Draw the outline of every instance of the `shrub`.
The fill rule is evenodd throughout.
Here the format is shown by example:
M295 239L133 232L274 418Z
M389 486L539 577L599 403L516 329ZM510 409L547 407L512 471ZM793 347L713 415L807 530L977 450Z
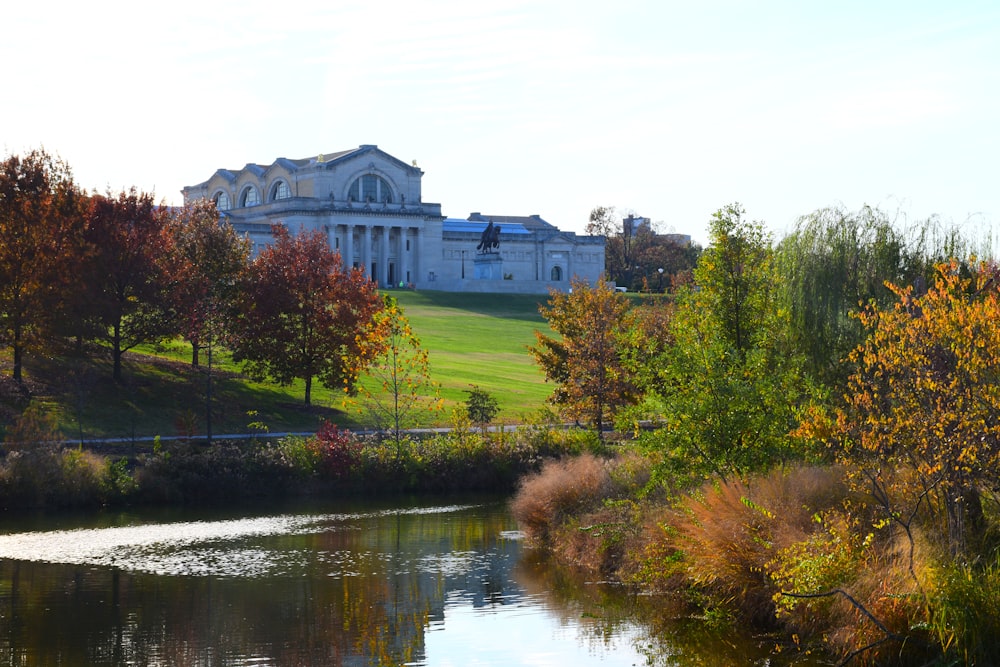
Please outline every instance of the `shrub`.
M315 438L317 452L322 472L326 476L334 480L345 480L355 475L360 469L362 445L362 441L349 431L340 429L335 425L324 421Z
M555 531L565 518L581 514L600 505L610 487L610 477L603 462L591 454L584 454L577 457L545 463L540 471L524 478L511 505L514 516L532 541L548 546Z

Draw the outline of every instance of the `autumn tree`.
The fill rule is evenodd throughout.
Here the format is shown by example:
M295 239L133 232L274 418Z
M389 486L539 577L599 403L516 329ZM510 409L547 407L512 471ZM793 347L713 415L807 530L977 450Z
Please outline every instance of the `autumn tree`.
M614 207L598 206L591 210L586 230L589 235L605 236L605 273L610 281L634 291L665 291L675 282L675 277L693 269L701 250L699 246L689 243L679 243L675 237L659 233L652 223L645 219L632 216L620 217Z
M214 202L203 199L186 205L172 216L168 229L172 239L172 252L167 261L174 284L172 293L181 334L192 346L192 366L199 367L199 352L202 347L211 344L218 335L222 313L235 297L235 291L239 278L249 265L250 249L249 240L239 235L228 221L221 219Z
M170 254L170 238L167 232L168 209L156 205L151 194L131 188L116 195L94 196L91 201L85 236L93 252L88 272L80 277L88 281L91 316L100 329L100 335L112 350L114 380L122 380L122 355L128 350L142 343L154 342L171 333L174 321L168 297L171 285L161 260Z
M21 156L10 156L0 163L0 334L13 352L13 378L22 381L24 355L27 350L41 343L61 293L57 276L61 262L71 262L72 258L60 256L67 240L79 226L80 218L73 204L83 197L74 185L69 166L40 149Z
M358 354L345 359L345 363L353 366L357 375L365 374L370 382L359 383L357 387L362 405L376 429L391 433L399 454L402 430L412 424L419 411L440 409L440 402L437 398L437 385L431 380L428 353L422 346L396 299L388 295L384 297L382 309L375 313L365 332L360 336Z
M632 375L623 364L623 347L625 314L629 307L628 299L602 279L593 287L581 280L572 280L570 292L550 291L549 303L539 309L559 338L536 332L537 344L528 349L544 372L547 380L557 384L550 401L567 417L588 422L603 439L604 426L612 421L620 409L639 399Z
M802 430L827 443L840 460L853 467L866 489L874 491L892 516L907 515L921 508L934 511L933 499L940 499L952 551L960 554L981 537L984 526L981 492L996 489L996 472L1000 463L1000 285L997 268L981 263L970 277L964 274L955 260L939 266L933 285L922 296L915 293L913 286L889 286L897 301L884 309L872 304L858 315L869 336L849 355L856 368L849 378L842 407L827 415L816 412Z
M284 225L276 224L272 226L273 244L263 249L253 261L238 290L239 298L231 326L234 360L242 362L249 375L262 379L268 377L283 385L300 378L305 384L304 403L310 406L312 384L315 379L327 387L355 386L357 365L348 361L360 355L361 336L382 304L375 286L358 270L344 271L338 253L331 251L324 235L318 231L301 233L293 236Z

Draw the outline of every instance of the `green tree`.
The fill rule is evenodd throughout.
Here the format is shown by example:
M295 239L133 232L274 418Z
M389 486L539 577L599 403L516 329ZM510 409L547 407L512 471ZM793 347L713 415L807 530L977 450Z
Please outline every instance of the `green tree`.
M887 306L894 298L886 283L907 284L917 279L922 270L920 263L907 248L905 239L883 212L866 206L856 213L831 208L819 210L799 219L795 230L781 241L777 255L786 306L789 310L794 344L806 354L810 370L833 387L845 382L849 367L841 362L865 337L864 327L853 314L869 303Z
M537 345L528 349L545 374L547 380L555 383L556 387L550 400L566 416L590 424L602 439L605 424L611 423L620 409L636 402L639 398L633 375L624 365L625 314L629 308L629 301L602 279L593 287L580 280L572 280L570 292L550 291L549 305L540 307L540 311L560 339L536 331Z
M358 270L343 271L339 253L332 252L322 232L303 232L293 237L284 225L272 225L273 244L262 250L252 263L237 291L239 299L231 324L233 354L251 376L259 378L269 377L284 385L301 378L305 384L304 403L310 406L312 382L317 380L327 387L353 387L357 379L358 364L350 362L362 353L362 336L382 305L376 287Z
M497 399L486 391L475 385L473 385L471 389L467 390L468 397L466 401L466 409L468 417L471 422L479 425L482 433L485 437L489 425L499 412L499 405Z
M380 431L390 431L396 444L398 457L402 430L412 424L418 411L440 409L441 404L437 397L437 385L431 380L427 350L423 349L409 322L395 298L385 295L382 309L375 313L366 331L360 336L359 353L344 363L354 364L355 373L367 375L373 382L357 384L362 404L373 424Z
M658 397L665 425L661 438L672 462L682 468L715 473L724 479L732 475L740 476L796 454L789 433L797 424L801 408L811 391L800 357L792 353L787 338L787 314L778 307L778 290L770 239L759 222L746 221L742 207L733 204L715 213L710 226L711 245L704 251L694 273L695 287L682 289L669 322L669 339L649 349L641 360L652 369L640 375L648 395Z

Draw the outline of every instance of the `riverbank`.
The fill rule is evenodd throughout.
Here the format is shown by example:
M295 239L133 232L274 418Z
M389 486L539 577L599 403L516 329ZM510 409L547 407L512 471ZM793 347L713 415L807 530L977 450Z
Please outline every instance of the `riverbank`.
M545 465L539 473L525 478L511 507L531 542L562 563L604 580L617 580L658 599L665 617L700 618L707 627L752 627L763 633L775 633L782 651L835 655L846 664L895 665L991 665L1000 662L1000 614L1000 562L953 560L933 516L924 512L901 518L907 523L880 520L866 497L851 491L842 469L830 466L793 466L743 480L709 479L704 485L679 492L650 481L651 462L638 452L607 459L587 455ZM991 516L990 535L996 535L997 519Z
M513 492L519 477L538 469L545 459L596 451L600 447L595 434L540 425L484 433L461 424L445 433L405 436L398 441L362 435L327 424L312 436L261 437L249 440L185 441L156 441L138 450L124 444L115 454L109 447L100 453L79 447L36 444L7 448L0 462L0 506L9 511L73 507L77 508L149 504L229 503L251 498L305 495L330 496L361 493L371 496L406 493Z

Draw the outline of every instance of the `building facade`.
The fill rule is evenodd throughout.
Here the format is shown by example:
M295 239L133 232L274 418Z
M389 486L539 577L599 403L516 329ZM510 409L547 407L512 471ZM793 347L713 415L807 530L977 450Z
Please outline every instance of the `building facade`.
M185 203L203 198L212 199L237 230L250 238L256 251L271 241L271 223L282 223L292 232L320 230L326 235L331 248L339 252L346 268L361 268L382 287L404 286L449 291L545 293L549 288L568 289L572 277L595 283L604 271L604 237L581 236L561 231L538 216L484 216L476 212L465 219L445 218L440 204L423 202L421 190L422 169L402 162L371 144L355 149L303 159L279 158L270 165L248 164L239 170L219 169L206 182L183 188ZM484 242L484 234L489 229L491 237Z

